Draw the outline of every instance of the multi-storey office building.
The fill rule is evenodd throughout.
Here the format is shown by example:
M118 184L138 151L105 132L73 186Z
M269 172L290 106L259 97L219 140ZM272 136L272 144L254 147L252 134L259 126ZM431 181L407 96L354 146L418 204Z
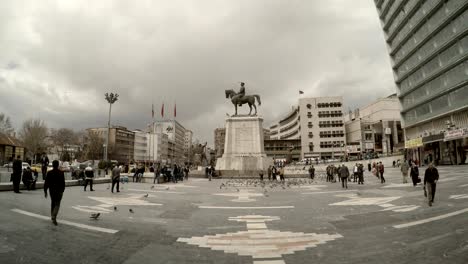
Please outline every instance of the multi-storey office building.
M405 136L405 144L408 151L408 158L424 161L435 161L439 163L452 164L465 163L468 147L468 60L468 0L375 0L376 5L386 40L396 82L398 89L397 93L402 107L401 112Z
M216 158L222 157L223 153L224 155L225 139L226 129L224 128L216 128L214 131L214 140L215 154Z
M109 160L116 160L120 163L129 163L133 161L134 157L134 151L135 133L122 126L114 126L109 129L109 137L108 156ZM100 128L91 128L87 129L88 132L93 133L99 136L105 140L107 133L107 127L102 127Z
M184 153L185 144L186 130L178 121L174 120L161 120L163 121L158 121L153 124L153 130L152 128L153 133L158 134L166 134L168 137L168 149L167 153L168 157L168 163L176 163L181 164L187 161L187 158Z
M338 158L345 156L345 148L346 140L344 128L343 101L343 97L320 97L316 98L301 98L297 107L293 107L292 111L279 121L270 126L270 139L301 139L301 159L307 158L320 159Z
M191 130L187 130L185 131L184 144L184 156L187 162L188 161L189 161L192 154L192 145L193 133Z
M398 153L404 149L404 140L400 117L400 104L396 94L394 94L385 98L381 98L363 107L357 109L345 115L345 127L347 144L346 149L348 155L360 157L373 157L372 153L385 154Z
M148 154L148 141L147 132L144 132L140 130L134 130L135 139L134 144L134 158L133 158L135 162L140 162L149 161L150 159L149 155Z

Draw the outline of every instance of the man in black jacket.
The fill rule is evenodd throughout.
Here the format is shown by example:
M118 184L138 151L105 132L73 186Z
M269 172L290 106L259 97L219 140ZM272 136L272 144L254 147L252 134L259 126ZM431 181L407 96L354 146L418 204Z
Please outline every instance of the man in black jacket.
M65 180L64 173L58 169L59 165L59 161L55 159L52 163L53 169L47 173L44 185L44 190L45 198L47 198L47 190L49 190L51 201L51 219L54 225L58 225L56 220L65 187Z
M47 173L47 169L49 164L49 160L46 154L44 152L41 158L41 167L42 177L44 181L45 179Z
M426 190L428 201L429 206L432 206L433 201L434 203L434 198L436 190L436 184L439 178L438 170L434 167L432 162L431 162L425 172L424 181L424 186Z
M20 187L21 178L22 172L22 161L19 156L16 157L18 158L14 160L12 165L13 171L12 175L13 188L15 193L20 193L19 189Z

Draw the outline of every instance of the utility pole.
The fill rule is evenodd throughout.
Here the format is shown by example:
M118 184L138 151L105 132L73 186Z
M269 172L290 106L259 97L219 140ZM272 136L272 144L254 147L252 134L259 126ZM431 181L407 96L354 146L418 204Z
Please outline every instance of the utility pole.
M119 95L116 93L106 93L105 96L106 101L109 103L109 113L107 131L106 136L106 140L104 148L104 158L103 156L104 161L107 161L108 159L108 151L110 128L111 112L112 104L116 102L118 99Z

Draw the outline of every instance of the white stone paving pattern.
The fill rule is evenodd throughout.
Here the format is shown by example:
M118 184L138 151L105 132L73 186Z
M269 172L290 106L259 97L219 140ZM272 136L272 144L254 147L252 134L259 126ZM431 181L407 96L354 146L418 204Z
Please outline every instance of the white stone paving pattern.
M230 217L229 221L246 222L248 231L240 231L233 233L210 235L200 237L184 238L179 238L177 241L206 248L223 251L226 253L236 253L241 256L252 256L256 263L284 263L284 260L280 259L284 254L293 254L297 251L305 250L338 238L342 238L341 234L323 234L296 232L269 230L266 225L267 222L281 219L277 216L245 215L246 216Z

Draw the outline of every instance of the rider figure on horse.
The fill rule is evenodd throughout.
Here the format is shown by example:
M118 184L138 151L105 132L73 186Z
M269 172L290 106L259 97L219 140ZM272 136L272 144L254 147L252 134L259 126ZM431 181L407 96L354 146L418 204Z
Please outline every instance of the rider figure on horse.
M234 97L233 95L233 99L236 99L240 101L240 100L244 95L245 97L245 86L244 88L245 83L243 82L240 83L241 85L239 92L240 93L237 93ZM238 104L238 106L242 106L242 104Z

